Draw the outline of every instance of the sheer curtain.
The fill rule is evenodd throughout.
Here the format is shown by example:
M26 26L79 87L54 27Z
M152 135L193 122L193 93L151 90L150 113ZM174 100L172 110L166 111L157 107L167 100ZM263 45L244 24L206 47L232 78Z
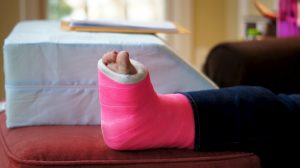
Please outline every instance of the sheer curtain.
M80 19L87 19L91 20L98 19L128 20L143 21L160 21L164 20L164 0L48 0L48 19L59 19L63 18ZM58 12L61 15L57 15Z

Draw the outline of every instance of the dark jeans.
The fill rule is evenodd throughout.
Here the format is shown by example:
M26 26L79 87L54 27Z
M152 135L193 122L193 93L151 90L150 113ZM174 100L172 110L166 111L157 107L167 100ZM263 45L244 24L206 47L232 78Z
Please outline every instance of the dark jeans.
M259 156L263 166L270 167L289 164L294 160L297 165L298 154L300 139L298 138L300 131L300 95L276 95L264 88L259 87L238 86L240 87L233 87L216 90L212 90L182 93L187 96L191 103L194 113L196 133L195 140L195 150L200 151L218 151L222 150L241 151L253 152Z

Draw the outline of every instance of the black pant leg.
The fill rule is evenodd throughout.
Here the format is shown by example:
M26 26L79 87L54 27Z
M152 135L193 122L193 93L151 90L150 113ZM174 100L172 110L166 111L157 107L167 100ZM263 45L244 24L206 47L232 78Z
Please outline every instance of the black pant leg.
M288 159L287 152L293 147L297 147L299 142L295 141L298 128L298 123L296 118L299 117L299 109L300 99L284 95L276 95L266 89L259 87L251 87L241 86L221 89L204 91L182 93L187 96L190 101L194 111L196 132L195 149L200 151L227 150L235 150L253 152L257 154L262 160L263 164L268 165L275 163L274 159Z

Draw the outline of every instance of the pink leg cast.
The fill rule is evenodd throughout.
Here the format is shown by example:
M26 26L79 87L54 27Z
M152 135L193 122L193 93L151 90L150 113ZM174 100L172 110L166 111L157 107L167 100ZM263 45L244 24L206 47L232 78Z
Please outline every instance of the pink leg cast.
M157 148L185 148L192 149L194 145L194 119L191 106L187 98L181 94L175 94L159 95L154 91L148 72L144 80L131 84L123 84L113 80L100 70L98 73L99 81L99 91L101 111L101 126L103 135L105 142L110 148L118 150L131 150Z

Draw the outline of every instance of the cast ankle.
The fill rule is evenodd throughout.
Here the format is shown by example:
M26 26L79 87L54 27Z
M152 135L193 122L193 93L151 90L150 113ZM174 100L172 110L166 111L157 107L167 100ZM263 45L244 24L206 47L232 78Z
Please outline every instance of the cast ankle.
M137 83L143 80L144 80L147 75L147 71L143 64L139 63L139 62L134 60L130 60L137 72L136 74L121 74L110 70L103 62L101 58L98 62L98 70L100 70L107 76L116 82L124 84L132 84Z

